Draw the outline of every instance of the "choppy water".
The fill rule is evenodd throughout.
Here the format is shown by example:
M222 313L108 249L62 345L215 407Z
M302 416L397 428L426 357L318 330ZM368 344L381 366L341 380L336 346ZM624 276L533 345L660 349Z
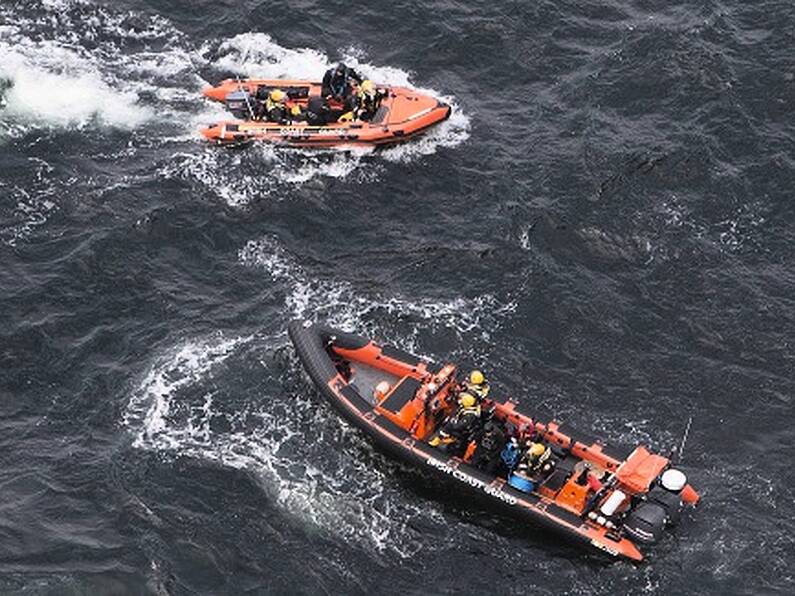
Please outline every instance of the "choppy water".
M789 594L795 592L792 396L795 392L794 156L795 10L791 2L564 2L316 3L3 0L0 11L0 594L532 593L537 594ZM641 441L663 450L677 442L690 415L694 416L684 466L705 500L642 566L606 561L482 510L380 455L335 415L306 381L286 338L286 323L296 316L328 321L391 341L430 357L483 366L498 390L617 443ZM259 147L230 151L202 145L195 130L223 113L198 97L203 86L230 75L315 77L340 57L381 82L411 84L452 102L454 117L418 142L375 153L314 153Z

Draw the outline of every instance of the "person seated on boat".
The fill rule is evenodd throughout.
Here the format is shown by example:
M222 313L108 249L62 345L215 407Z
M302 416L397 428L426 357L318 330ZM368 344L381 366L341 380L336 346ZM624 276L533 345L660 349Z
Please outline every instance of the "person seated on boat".
M501 460L500 456L506 444L507 438L501 424L494 420L490 420L483 426L483 431L478 440L471 462L476 467L491 475L496 475L501 465Z
M541 473L545 473L552 470L553 464L550 460L551 455L551 451L550 447L540 442L529 440L526 443L526 448L517 468L517 470L532 476Z
M257 116L259 120L265 120L282 124L289 124L290 111L286 103L287 97L286 93L280 89L272 89L269 93L265 101L259 104Z
M485 376L482 371L475 369L477 370L472 370L467 380L463 384L463 391L467 392L475 396L479 402L486 398L489 392L490 388Z
M330 122L336 121L336 116L330 108L325 98L314 96L309 98L305 114L306 121L309 125L316 126L324 126Z
M350 96L353 90L353 83L360 84L364 79L351 68L347 67L344 63L340 62L337 66L326 71L322 82L321 91L321 95L326 98L330 98L337 101L343 101Z
M535 479L536 475L531 473L528 468L526 462L526 455L523 450L522 444L516 436L511 436L500 456L505 472L505 476L509 485L523 492L528 493L533 491L537 483Z
M439 432L435 434L429 442L432 447L442 446L449 452L459 455L463 454L472 438L479 429L481 418L481 409L475 397L467 393L461 393L458 397L458 410L440 426Z
M352 109L355 120L368 121L372 119L379 108L381 100L383 96L381 92L377 90L373 82L368 79L363 81L359 86L355 95L352 99Z
M518 465L521 458L521 451L518 440L514 437L511 437L507 442L500 455L501 461L509 476Z
M337 120L338 122L369 121L375 114L383 97L380 91L378 91L370 80L365 80L359 86L354 94L350 95L343 103L342 113Z

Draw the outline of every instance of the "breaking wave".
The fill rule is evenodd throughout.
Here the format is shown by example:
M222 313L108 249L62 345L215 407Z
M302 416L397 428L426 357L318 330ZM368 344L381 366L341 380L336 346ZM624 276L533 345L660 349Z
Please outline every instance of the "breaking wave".
M163 85L152 76L140 76L141 66L156 58L162 69L166 61L182 62L179 73L188 76L193 66L186 49L168 46L166 39L179 40L180 34L160 18L141 19L130 13L117 13L81 2L64 0L33 3L20 12L7 7L0 8L0 20L9 24L0 26L0 86L2 99L0 114L5 122L16 122L23 125L22 133L37 128L83 128L90 124L128 129L134 129L155 118L164 107L156 105ZM160 47L156 50L145 49L150 43Z
M103 80L100 74L79 57L75 52L51 43L12 45L0 41L0 54L4 55L0 67L0 78L6 82L7 89L4 95L2 112L4 117L23 123L36 123L56 127L83 127L95 121L103 125L133 129L152 117L153 111L138 104L138 97L134 90L114 88ZM50 60L53 68L48 68Z

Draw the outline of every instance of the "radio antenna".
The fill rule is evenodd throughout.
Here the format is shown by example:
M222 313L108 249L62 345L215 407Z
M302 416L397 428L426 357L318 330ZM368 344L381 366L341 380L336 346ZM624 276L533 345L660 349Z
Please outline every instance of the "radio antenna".
M254 112L249 100L249 93L247 89L244 90L240 77L236 74L236 78L238 85L238 89L244 94L244 98L252 121L254 118Z
M683 453L688 436L692 421L692 416L690 416L688 420L684 434L680 445L677 453L679 462L681 462L683 458Z

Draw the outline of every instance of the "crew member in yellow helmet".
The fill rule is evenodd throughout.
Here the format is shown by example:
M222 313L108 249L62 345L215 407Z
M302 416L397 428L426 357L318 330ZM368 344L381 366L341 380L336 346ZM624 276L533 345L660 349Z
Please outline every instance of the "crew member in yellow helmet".
M358 86L356 93L351 99L351 106L355 120L370 121L375 115L378 110L385 95L384 91L377 89L372 80L366 79Z
M463 454L472 438L476 435L481 425L481 408L474 396L463 391L458 397L458 408L454 415L447 420L429 442L431 446L445 446L447 451L455 455Z
M525 445L526 449L518 468L519 470L530 474L534 474L540 472L547 472L552 469L552 464L550 460L551 455L551 451L550 447L538 441L527 441Z
M479 402L486 398L489 392L489 385L484 373L477 369L472 370L467 380L465 381L463 390L475 396Z
M289 124L292 118L298 118L301 114L300 107L294 104L289 106L287 93L280 89L272 89L269 93L265 101L261 104L259 113L260 119L281 124Z

